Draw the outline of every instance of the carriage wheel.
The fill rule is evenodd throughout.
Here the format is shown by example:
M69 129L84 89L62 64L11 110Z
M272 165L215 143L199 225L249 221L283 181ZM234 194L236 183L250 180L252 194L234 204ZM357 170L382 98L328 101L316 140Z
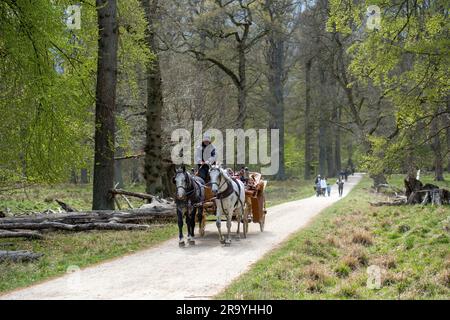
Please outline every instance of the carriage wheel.
M205 230L207 214L205 210L203 213L202 221L200 225L199 232L201 237L204 237L205 235Z
M247 236L248 231L249 219L248 220L250 207L248 204L249 203L245 203L244 209L243 224L243 235L245 239Z
M248 220L244 215L243 228L243 237L246 238L247 238L248 228Z
M264 231L265 221L265 217L267 212L266 208L265 199L264 197L263 213L262 217L260 219L260 223L259 221L260 227L260 231L262 232Z
M262 232L264 231L265 219L266 214L265 211L261 218L259 223L260 225L260 231Z

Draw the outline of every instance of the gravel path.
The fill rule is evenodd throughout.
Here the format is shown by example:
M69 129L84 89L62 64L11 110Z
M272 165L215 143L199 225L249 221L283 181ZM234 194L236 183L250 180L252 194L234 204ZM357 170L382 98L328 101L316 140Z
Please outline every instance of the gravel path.
M224 247L219 244L217 230L214 223L207 225L205 238L196 239L196 245L184 248L178 248L178 239L174 238L149 249L119 258L26 288L17 290L1 296L0 299L208 299L221 291L237 277L248 270L250 266L268 252L276 247L289 236L303 227L324 209L339 200L336 186L333 186L331 197L314 197L286 203L269 208L264 233L259 232L259 224L250 224L248 237L239 241L233 240L231 247ZM356 173L345 185L344 196L358 183L362 176ZM226 228L223 222L222 229Z

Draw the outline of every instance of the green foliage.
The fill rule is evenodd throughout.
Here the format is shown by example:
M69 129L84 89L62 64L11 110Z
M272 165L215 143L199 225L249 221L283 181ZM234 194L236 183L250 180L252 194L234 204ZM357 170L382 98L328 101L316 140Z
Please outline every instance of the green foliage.
M285 166L288 176L295 176L299 177L302 174L304 166L304 149L299 147L301 142L297 136L291 135L286 135L284 143L285 143Z
M2 124L0 128L0 184L14 183L25 180L29 182L50 182L61 181L67 177L69 169L86 166L92 157L93 115L95 100L95 81L97 58L97 43L98 31L95 1L84 1L81 10L81 30L67 29L65 18L65 10L73 2L66 0L50 1L46 0L26 1L0 1L0 112L2 116ZM137 95L137 67L150 61L151 56L143 41L146 25L142 10L137 0L119 2L120 47L119 54L119 82L126 83L127 91Z
M376 150L364 159L371 163L370 167L379 172L381 166L394 170L398 163L407 161L419 163L423 154L423 144L429 140L422 130L431 123L423 120L431 118L445 103L450 87L449 77L450 41L448 36L449 24L445 1L414 1L398 2L382 0L358 3L351 1L330 0L331 15L327 25L329 31L336 31L352 37L359 37L358 41L354 41L347 53L351 57L350 72L363 84L372 84L379 88L385 98L392 104L399 133L393 138L368 137ZM369 31L365 26L366 20L365 15L368 4L381 7L381 29Z

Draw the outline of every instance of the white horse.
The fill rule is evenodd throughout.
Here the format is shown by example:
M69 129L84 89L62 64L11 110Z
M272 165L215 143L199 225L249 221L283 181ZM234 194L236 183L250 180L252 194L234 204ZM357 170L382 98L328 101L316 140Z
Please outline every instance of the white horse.
M220 242L226 246L232 245L230 236L232 221L232 217L235 210L238 210L237 215L238 228L237 229L237 238L240 239L240 223L244 214L245 196L245 191L243 181L232 179L224 169L216 165L212 165L209 171L211 188L216 198L216 225L218 229ZM222 214L225 214L227 221L227 236L224 240L221 230L221 218Z

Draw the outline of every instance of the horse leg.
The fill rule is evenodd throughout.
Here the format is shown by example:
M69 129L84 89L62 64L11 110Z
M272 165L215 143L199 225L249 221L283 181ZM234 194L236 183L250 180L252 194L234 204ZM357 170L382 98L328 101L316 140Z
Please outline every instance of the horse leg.
M232 222L232 213L233 211L228 208L229 209L225 210L226 215L227 219L227 236L225 242L225 246L230 246L231 244L231 237L230 237Z
M245 206L245 199L244 197L244 201L240 201L240 205L239 212L240 210L239 217L239 222L242 223L243 229L244 231L244 224ZM239 230L239 224L238 226L238 240L242 239L241 238ZM246 235L243 236L246 237Z
M203 209L202 207L198 207L197 212L197 217L199 224L199 230L200 236L204 237L205 231L203 225L203 220L205 217L203 215Z
M177 207L177 214L179 233L179 245L180 247L184 247L185 244L183 234L183 213L181 208Z
M189 215L189 228L188 243L191 245L195 245L194 235L195 223L195 214L197 210L196 208L193 208Z
M186 216L185 220L187 228L188 238L189 239L191 234L190 225L190 213L189 209L187 209Z
M241 211L239 207L238 206L237 210L234 210L238 213L236 214L238 226L237 227L237 236L236 240L239 241L240 241L240 225L242 220L243 214L242 216Z
M216 213L216 224L218 231L219 235L219 239L220 243L224 244L225 242L224 238L221 231L221 220L222 210L221 206L217 206Z

